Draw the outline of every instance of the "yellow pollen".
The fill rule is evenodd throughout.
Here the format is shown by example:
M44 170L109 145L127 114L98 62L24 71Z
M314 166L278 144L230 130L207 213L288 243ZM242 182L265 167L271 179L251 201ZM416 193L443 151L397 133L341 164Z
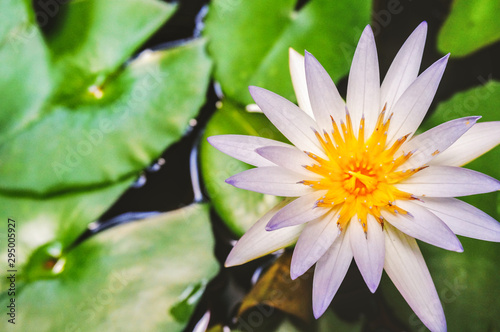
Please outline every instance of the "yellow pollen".
M332 117L333 131L320 133L315 131L316 137L328 158L324 159L309 152L305 152L315 163L303 167L321 176L320 180L311 181L305 180L300 182L318 190L327 190L327 194L314 204L319 207L335 208L339 210L337 222L339 230L343 230L355 215L362 226L367 233L367 216L372 215L382 226L384 221L380 211L387 211L394 214L407 214L409 213L393 204L397 200L410 200L419 199L411 194L398 190L394 185L408 178L425 167L395 171L412 156L413 152L395 154L407 139L409 134L400 138L391 145L387 145L387 133L390 125L392 113L385 122L385 106L379 115L374 132L365 140L365 120L363 116L356 137L349 112L346 111L346 121L341 121L340 128Z

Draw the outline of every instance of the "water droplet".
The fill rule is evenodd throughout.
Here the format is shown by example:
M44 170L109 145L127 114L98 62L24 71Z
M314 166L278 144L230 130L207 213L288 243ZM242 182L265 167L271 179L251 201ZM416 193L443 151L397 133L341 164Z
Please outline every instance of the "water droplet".
M134 188L138 188L142 187L146 184L147 180L145 174L141 174L138 178L132 185L131 187Z
M147 171L150 172L156 172L160 170L161 168L165 163L165 159L163 158L159 158L156 163L153 164L147 168Z

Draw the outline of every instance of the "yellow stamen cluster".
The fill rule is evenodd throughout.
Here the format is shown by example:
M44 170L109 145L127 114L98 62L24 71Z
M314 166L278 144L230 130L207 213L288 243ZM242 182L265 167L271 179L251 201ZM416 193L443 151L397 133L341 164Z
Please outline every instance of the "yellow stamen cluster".
M385 106L378 118L375 130L365 142L365 123L364 116L361 120L357 138L354 131L349 113L346 110L346 123L341 122L340 131L336 122L332 119L333 131L329 133L325 131L321 134L315 131L316 136L327 156L327 160L309 152L305 152L316 163L303 167L321 176L319 181L303 180L302 183L318 190L328 190L327 194L315 203L317 207L334 207L340 209L337 222L339 228L343 229L352 217L356 215L366 234L367 231L367 217L369 213L377 219L379 223L383 225L382 208L393 213L407 214L409 213L393 204L395 200L408 200L417 198L411 194L398 190L394 185L419 171L425 167L400 171L395 171L411 157L412 151L395 157L396 152L407 139L409 134L400 138L390 146L387 145L387 135L392 115L384 123L385 111Z

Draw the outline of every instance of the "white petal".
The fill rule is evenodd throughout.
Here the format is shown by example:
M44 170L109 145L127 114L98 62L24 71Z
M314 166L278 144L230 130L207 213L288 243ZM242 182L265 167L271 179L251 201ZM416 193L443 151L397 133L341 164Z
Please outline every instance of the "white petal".
M272 166L268 167L264 167L254 168L237 174L225 180L227 183L239 188L276 196L293 197L301 196L309 193L313 191L313 189L305 185L298 182L303 180L299 174L282 168L277 166Z
M422 22L407 39L395 57L387 73L381 86L381 110L387 103L386 110L389 115L392 108L398 99L417 77L420 66L426 38L427 30L427 22Z
M446 322L443 310L437 293L431 277L421 253L415 240L397 230L390 225L384 225L386 252L384 268L386 272L403 297L415 313L420 319L431 331L435 332L446 331Z
M334 83L327 72L313 55L307 52L306 51L305 58L306 81L311 104L318 127L329 132L333 129L330 115L338 122L345 117L345 104L338 91Z
M254 166L274 166L275 164L264 158L255 152L256 149L266 146L294 147L290 145L282 142L255 136L237 135L220 135L216 136L207 137L207 141L218 150L232 157Z
M437 155L444 151L449 147L475 124L480 117L478 116L452 120L435 127L419 135L414 137L399 149L403 152L415 151L414 153L406 163L399 168L402 169L417 168L427 163Z
M208 329L209 321L210 323L211 312L208 310L202 317L198 322L193 329L193 332L206 332Z
M311 106L308 93L307 87L305 70L304 61L304 56L303 56L293 49L289 47L289 67L293 86L299 107L312 118L314 119L314 115Z
M348 80L347 97L347 107L351 115L354 128L358 128L363 114L365 118L365 136L370 135L375 126L377 117L381 110L379 107L380 103L380 84L378 60L374 36L371 28L368 24L364 30L361 36L354 55L352 62Z
M447 55L437 61L428 68L408 87L398 100L392 109L393 115L389 129L388 137L390 145L400 137L408 134L412 135L420 125L431 104L445 69L449 55Z
M380 282L384 265L385 249L384 234L381 226L372 215L368 215L368 229L367 234L365 234L361 225L356 216L350 221L347 232L349 233L350 237L351 246L354 258L362 276L371 292L375 292Z
M500 223L482 211L469 204L454 198L426 198L424 202L414 202L425 207L447 224L448 226L455 234L477 239L488 241L500 242Z
M321 190L302 196L290 203L273 216L267 225L266 229L270 231L281 228L302 224L322 216L331 210L330 208L318 207L316 206L316 202L322 198L327 192L327 190Z
M320 176L304 168L305 165L314 165L313 159L307 156L307 154L292 146L267 146L256 150L257 154L265 158L276 165L304 175L307 178L320 178Z
M278 250L294 244L297 240L304 226L302 225L289 227L270 232L266 231L265 227L273 215L292 200L288 198L278 204L254 224L240 239L233 248L227 258L225 264L226 267L240 265Z
M329 306L347 272L353 257L352 251L350 245L349 236L345 236L345 232L342 232L323 256L319 260L316 265L313 281L313 311L315 318L319 318Z
M457 197L490 192L500 190L500 181L479 172L459 167L443 166L431 166L422 170L394 186L398 189L418 196L437 197Z
M382 211L382 216L393 226L397 228L402 232L417 239L448 250L462 252L463 248L460 242L451 229L441 220L426 208L408 201L396 201L395 205L407 211L409 215L401 214L395 215L387 211Z
M266 116L284 136L288 138L290 142L300 149L314 153L326 159L326 157L315 134L318 129L316 122L301 110L294 104L286 99L268 90L250 85L249 91L255 101L261 108Z
M290 272L292 280L293 280L305 273L314 263L316 263L331 246L339 234L339 230L335 221L338 214L338 209L335 209L326 215L311 221L307 223L300 236L297 242L293 253Z
M500 121L496 121L494 122L489 122L477 123L451 146L446 150L431 161L429 164L434 165L438 165L461 166L473 160L500 144Z

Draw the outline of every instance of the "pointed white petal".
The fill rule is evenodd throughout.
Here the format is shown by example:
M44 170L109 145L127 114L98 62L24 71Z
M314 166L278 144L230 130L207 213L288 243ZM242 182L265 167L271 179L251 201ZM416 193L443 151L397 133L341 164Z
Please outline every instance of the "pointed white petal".
M451 229L441 220L426 208L408 201L396 201L395 205L407 211L409 215L401 214L393 214L387 211L382 211L382 216L393 226L397 228L402 232L417 239L448 250L462 252L463 248L460 242Z
M403 297L415 313L425 325L433 332L442 332L446 331L446 322L443 310L437 293L431 277L421 253L415 240L394 228L390 225L384 225L386 252L384 268L386 272Z
M331 246L339 234L339 230L336 223L336 217L338 214L338 209L330 212L324 216L308 222L301 234L298 240L293 253L290 272L292 280L293 280L305 273L314 263L316 263Z
M500 242L500 223L482 211L460 200L453 198L425 198L424 202L420 202L416 201L415 203L421 205L429 210L447 224L448 226L455 234L468 237L487 241Z
M362 276L371 292L375 292L380 282L384 265L385 249L384 234L381 226L372 215L368 215L368 230L366 235L364 232L362 226L355 216L350 222L347 231L349 233L351 246L354 258Z
M216 136L207 137L207 141L218 150L232 157L254 166L274 166L275 164L256 153L255 150L262 147L267 146L292 147L291 145L281 142L260 137L241 135L220 135Z
M315 173L308 170L303 167L306 165L311 165L315 164L312 158L308 157L307 154L293 146L269 146L265 147L256 149L257 154L258 154L274 164L279 166L304 175L307 178L320 178L320 176Z
M209 310L205 312L205 313L195 326L194 325L193 332L204 332L208 330L208 326L210 321L211 313Z
M268 90L250 85L249 90L253 98L263 111L266 116L284 136L288 138L290 142L300 149L314 153L326 159L326 157L315 134L318 129L316 122L301 110L297 106L286 99Z
M306 81L311 104L318 127L322 130L327 130L329 133L333 128L330 116L332 116L337 122L344 118L345 112L345 104L338 91L334 83L327 72L313 55L306 51L305 58Z
M380 103L380 86L379 69L377 53L374 36L371 28L368 24L364 30L361 36L354 55L352 62L348 80L347 97L347 107L351 115L354 128L358 128L363 114L365 117L365 135L368 136L374 129L378 115L381 110L379 107Z
M300 149L314 153L323 158L327 158L326 157L314 132L318 130L316 122L293 103L278 95L273 92L254 86L248 88L254 100L260 107L266 116L283 135L294 145Z
M320 190L300 197L287 205L274 215L269 222L266 229L270 231L285 227L293 226L307 222L322 216L331 210L330 208L316 207L316 202L322 198L327 192L327 190Z
M417 77L420 66L426 38L427 30L427 22L422 22L407 39L395 57L385 77L381 86L381 103L380 108L381 110L387 102L386 110L389 115L392 108L398 99Z
M475 124L480 117L478 116L452 120L442 124L414 137L400 148L400 151L406 153L411 151L415 151L409 160L398 169L407 169L419 167L427 163L449 147Z
M266 194L278 196L291 197L301 196L309 193L313 191L313 189L305 185L298 182L303 180L300 174L287 170L277 166L272 166L268 167L264 167L254 168L237 174L225 180L227 183L239 188Z
M421 123L431 104L445 69L449 55L446 55L433 64L420 75L417 78L405 91L398 100L392 109L393 115L389 129L388 139L390 145L398 138L407 134L413 135Z
M299 107L312 118L314 119L314 115L310 103L306 81L306 78L304 62L304 56L303 56L293 49L289 47L289 67L293 86Z
M438 165L461 166L473 160L500 144L500 121L496 121L494 122L489 122L477 123L451 146L446 150L435 158L428 164L432 165Z
M428 197L457 197L490 192L500 190L500 181L479 172L459 167L441 166L431 166L418 172L402 182L395 185L397 189L419 196Z
M286 247L295 243L304 227L303 225L289 227L270 232L266 231L265 227L273 215L292 200L287 198L272 209L254 224L240 239L233 248L226 260L225 265L227 267L239 265Z
M345 276L351 263L353 256L349 240L349 236L345 236L345 232L342 232L323 256L319 260L316 265L313 281L313 311L315 318L319 318L323 314L330 304Z

